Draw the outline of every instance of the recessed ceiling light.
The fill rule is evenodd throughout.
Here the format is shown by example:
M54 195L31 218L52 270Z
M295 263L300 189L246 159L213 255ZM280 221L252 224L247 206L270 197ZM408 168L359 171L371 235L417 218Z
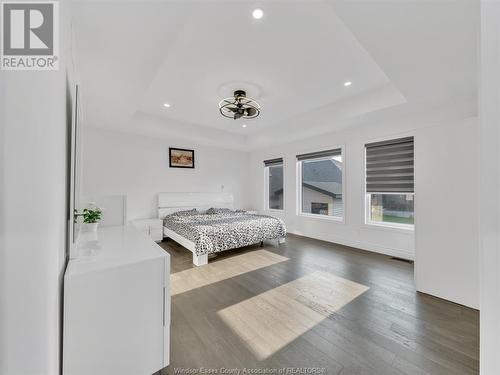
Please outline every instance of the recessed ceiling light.
M245 128L248 126L245 124L243 124L242 127Z
M253 9L252 15L254 19L261 19L263 17L263 13L264 14L262 9L258 8L254 10Z
M163 106L167 108L170 108L172 106L168 103L164 103Z
M344 84L345 87L351 86L352 84L352 82L350 81L346 81Z

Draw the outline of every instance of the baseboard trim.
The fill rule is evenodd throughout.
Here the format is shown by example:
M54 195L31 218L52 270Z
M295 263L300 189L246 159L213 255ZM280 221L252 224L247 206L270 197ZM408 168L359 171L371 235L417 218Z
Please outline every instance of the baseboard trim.
M414 261L415 257L414 252L410 252L403 250L386 246L355 240L338 237L335 236L326 238L325 236L319 236L308 234L298 231L289 231L289 233L305 237L313 238L319 240L351 247L357 248L368 251L386 255Z
M418 293L432 298L448 302L462 307L478 311L480 311L480 310L479 306L475 304L471 304L467 302L451 300L451 299L440 296L429 292L425 292L420 290L417 290Z

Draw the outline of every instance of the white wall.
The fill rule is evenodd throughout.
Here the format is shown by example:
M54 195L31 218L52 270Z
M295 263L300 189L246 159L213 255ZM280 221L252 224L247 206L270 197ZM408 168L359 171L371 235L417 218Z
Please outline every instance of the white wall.
M250 205L248 167L249 153L197 145L187 141L148 137L90 127L86 127L84 131L83 154L83 181L82 196L87 197L121 194L127 195L127 219L157 217L157 192L221 192L224 185L224 192L230 192L234 194L236 208L246 208ZM195 169L169 168L168 161L168 147L195 149Z
M479 198L479 151L478 147L479 127L477 118L447 126L419 129L416 134L415 142L416 146L416 251L415 274L417 290L475 308L479 308L479 253L478 246L479 236L478 232Z
M364 214L365 210L364 175L364 143L385 136L402 136L401 131L411 131L410 127L402 126L379 126L376 130L371 127L359 127L355 130L332 133L264 150L252 152L251 157L251 174L254 188L252 196L254 208L264 211L264 185L263 160L283 156L285 165L285 209L283 214L274 212L272 214L284 218L288 232L328 241L409 259L414 259L414 231L400 230L390 230L383 228L365 225ZM321 217L315 218L297 216L296 173L296 155L304 152L324 150L339 145L344 145L345 191L345 223L332 221Z
M481 160L481 180L480 189L481 203L480 220L481 254L480 260L481 290L480 306L481 310L480 352L480 371L482 375L494 375L498 373L500 366L500 217L500 117L500 72L498 68L500 64L500 1L485 0L481 2L481 59L480 100L481 135L480 140Z
M278 157L285 157L285 212L278 215L285 219L289 232L390 255L416 260L416 281L418 290L473 307L478 306L478 191L478 150L476 144L479 129L477 119L447 121L415 119L388 122L368 123L354 128L276 147L271 150L260 150L251 153L251 173L254 186L252 197L254 206L260 210L264 210L263 160ZM415 135L416 161L416 232L402 230L381 228L365 225L364 161L364 143L374 140L409 135ZM344 165L346 169L345 187L346 191L345 224L318 218L301 217L296 215L296 155L303 152L316 151L344 144ZM462 189L468 192L462 195Z
M60 36L61 40L60 71L0 71L0 282L0 375L59 375L60 334L61 280L65 264L67 199L67 148L67 71L69 50L70 20L66 2L60 2Z

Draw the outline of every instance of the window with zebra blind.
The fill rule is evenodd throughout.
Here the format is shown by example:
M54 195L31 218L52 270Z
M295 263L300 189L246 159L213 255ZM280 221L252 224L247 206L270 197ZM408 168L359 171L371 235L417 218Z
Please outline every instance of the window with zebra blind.
M298 215L321 217L337 220L343 220L344 216L343 155L341 147L327 150L297 155L297 169L299 185L298 188Z
M284 177L283 158L275 158L275 159L264 160L266 193L266 210L284 210Z
M409 229L414 229L414 202L415 198L414 183L414 137L405 137L384 141L365 144L366 164L366 220L367 224L381 225Z

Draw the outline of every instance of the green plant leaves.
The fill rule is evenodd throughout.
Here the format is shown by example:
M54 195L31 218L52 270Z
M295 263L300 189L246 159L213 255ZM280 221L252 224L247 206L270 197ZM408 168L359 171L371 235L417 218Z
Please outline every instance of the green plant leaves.
M84 208L81 214L77 214L74 216L82 216L83 218L83 222L86 223L96 223L102 219L102 213L101 209L97 208Z

